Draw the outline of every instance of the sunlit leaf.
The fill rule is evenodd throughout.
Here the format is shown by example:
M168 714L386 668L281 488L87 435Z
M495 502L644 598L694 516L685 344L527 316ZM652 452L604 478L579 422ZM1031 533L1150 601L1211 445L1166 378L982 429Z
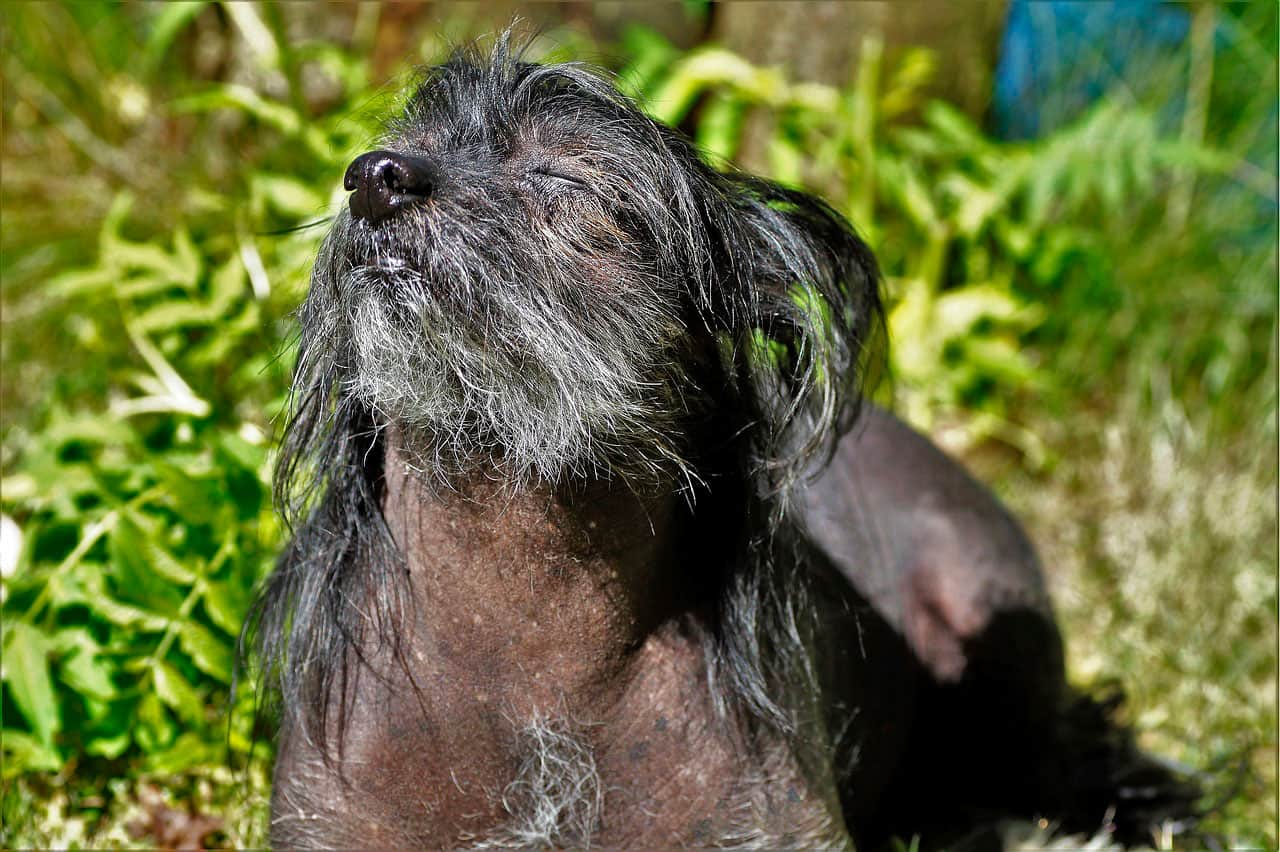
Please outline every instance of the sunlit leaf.
M44 746L52 746L54 734L60 727L60 719L53 689L49 662L50 644L46 636L29 624L19 620L6 626L3 650L3 679L16 705L27 721L37 740Z
M768 159L775 179L785 185L800 188L803 182L803 168L805 157L799 147L791 140L776 134L769 142L767 150Z
M169 583L178 586L188 586L195 582L197 575L193 569L185 565L170 552L158 538L165 533L165 529L151 521L144 515L136 512L127 512L125 517L133 528L141 533L132 544L136 547L141 558L150 571ZM116 529L118 534L125 523Z
M152 613L167 617L176 616L185 596L179 586L155 570L150 558L158 549L132 519L126 517L121 519L110 536L109 547L111 558L110 573L114 580L117 599L134 603Z
M198 623L186 621L178 629L179 642L183 651L188 654L200 670L224 683L230 684L233 667L233 654L229 643Z
M155 663L151 671L156 693L162 701L176 712L179 718L191 726L203 723L204 703L199 694L178 672L163 661Z
M210 278L210 295L209 304L210 310L220 317L225 317L231 310L237 300L247 295L245 284L245 271L243 263L238 253L233 253L224 264L217 269Z
M227 496L220 482L210 475L196 475L175 465L158 461L154 468L165 489L165 500L182 518L192 523L202 524L213 521L223 507Z
M58 665L59 679L77 692L90 697L106 700L113 698L118 693L111 677L116 667L110 660L99 656L102 648L85 628L69 628L59 631L53 638L53 642L63 656Z
M164 629L169 622L166 618L143 609L117 600L116 595L108 590L101 574L95 571L87 571L80 578L85 593L76 601L83 603L108 622L121 627L126 627L148 632L156 632Z
M286 176L259 174L254 178L254 190L262 195L271 207L282 215L299 218L312 217L323 214L327 199L311 186L294 178Z
M238 578L233 577L223 581L211 581L203 599L205 608L213 622L230 636L237 636L243 623L252 595L250 585L236 582Z
M731 161L738 147L744 107L740 101L722 92L716 92L703 109L702 119L699 123L696 139L698 146L712 158Z
M120 282L121 275L115 268L98 266L85 269L74 270L57 275L46 283L45 291L50 298L84 298L109 293L112 287Z
M165 711L163 703L155 692L143 694L138 703L136 713L137 723L133 730L134 740L144 752L153 753L168 747L173 741L176 730L175 724Z
M210 742L194 732L183 732L167 749L149 755L146 766L150 771L160 773L176 773L194 766L203 765L219 765L224 759L220 745Z
M6 728L0 732L0 743L6 758L0 764L3 768L0 774L6 779L25 772L55 772L62 768L64 762L55 748L20 730Z
M182 328L187 326L214 325L222 318L216 307L197 301L165 301L139 312L136 319L137 328L144 333L152 334Z
M142 51L142 67L146 73L153 72L174 41L184 29L208 4L207 2L184 0L176 0L150 7L150 11L154 13L151 19L147 39Z
M127 730L114 735L97 736L89 740L85 746L85 751L91 755L112 759L116 758L125 752L132 742L132 736Z

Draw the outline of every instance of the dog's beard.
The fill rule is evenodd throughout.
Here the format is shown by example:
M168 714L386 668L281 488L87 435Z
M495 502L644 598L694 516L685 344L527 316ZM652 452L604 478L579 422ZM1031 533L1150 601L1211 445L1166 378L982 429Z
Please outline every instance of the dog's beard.
M516 282L473 273L435 281L409 265L391 264L351 268L336 289L345 319L349 357L342 378L346 391L407 433L426 471L448 478L482 466L514 480L559 482L568 478L616 475L637 481L685 471L678 435L686 401L679 395L687 379L680 371L686 333L656 292L635 286L625 293L592 293L584 275L533 269Z

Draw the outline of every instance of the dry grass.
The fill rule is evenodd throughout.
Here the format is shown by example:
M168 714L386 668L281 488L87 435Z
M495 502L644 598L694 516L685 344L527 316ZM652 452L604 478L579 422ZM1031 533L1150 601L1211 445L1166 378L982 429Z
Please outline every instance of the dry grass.
M1059 434L1072 451L1045 483L1009 483L1009 497L1029 524L1049 570L1067 642L1072 678L1085 685L1119 680L1129 695L1128 713L1146 748L1206 772L1214 812L1205 825L1231 848L1276 848L1277 720L1277 464L1274 408L1263 404L1254 424L1241 427L1232 439L1216 439L1192 422L1173 399L1139 405L1137 394L1128 394L1113 418L1083 415L1063 425Z

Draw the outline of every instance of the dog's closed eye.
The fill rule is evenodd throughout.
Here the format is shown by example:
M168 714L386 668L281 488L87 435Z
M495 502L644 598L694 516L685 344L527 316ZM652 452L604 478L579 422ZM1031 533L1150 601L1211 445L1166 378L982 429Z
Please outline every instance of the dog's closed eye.
M531 170L528 174L541 185L552 188L580 192L590 192L589 186L582 180L555 169L540 167Z

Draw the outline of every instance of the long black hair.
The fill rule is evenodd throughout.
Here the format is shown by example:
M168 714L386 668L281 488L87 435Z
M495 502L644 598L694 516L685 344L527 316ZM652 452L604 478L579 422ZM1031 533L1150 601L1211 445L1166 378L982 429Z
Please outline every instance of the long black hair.
M797 730L787 684L809 678L805 563L789 499L799 484L828 457L859 409L861 371L882 320L878 270L869 249L837 211L815 197L753 176L709 168L686 138L646 117L595 70L575 64L539 65L522 62L505 35L488 54L465 50L429 72L384 141L388 148L436 158L443 173L458 176L426 210L373 231L343 210L320 251L300 321L302 333L288 422L276 473L276 498L292 535L245 628L263 677L289 720L323 745L335 692L374 647L398 647L397 626L411 601L404 562L383 515L384 428L391 424L421 434L427 466L445 480L472 465L496 467L516 483L606 477L640 489L659 482L684 491L695 519L708 519L723 541L706 576L711 691L727 706L786 734ZM506 164L516 157L547 165L511 178ZM579 170L568 177L535 176L556 168Z

